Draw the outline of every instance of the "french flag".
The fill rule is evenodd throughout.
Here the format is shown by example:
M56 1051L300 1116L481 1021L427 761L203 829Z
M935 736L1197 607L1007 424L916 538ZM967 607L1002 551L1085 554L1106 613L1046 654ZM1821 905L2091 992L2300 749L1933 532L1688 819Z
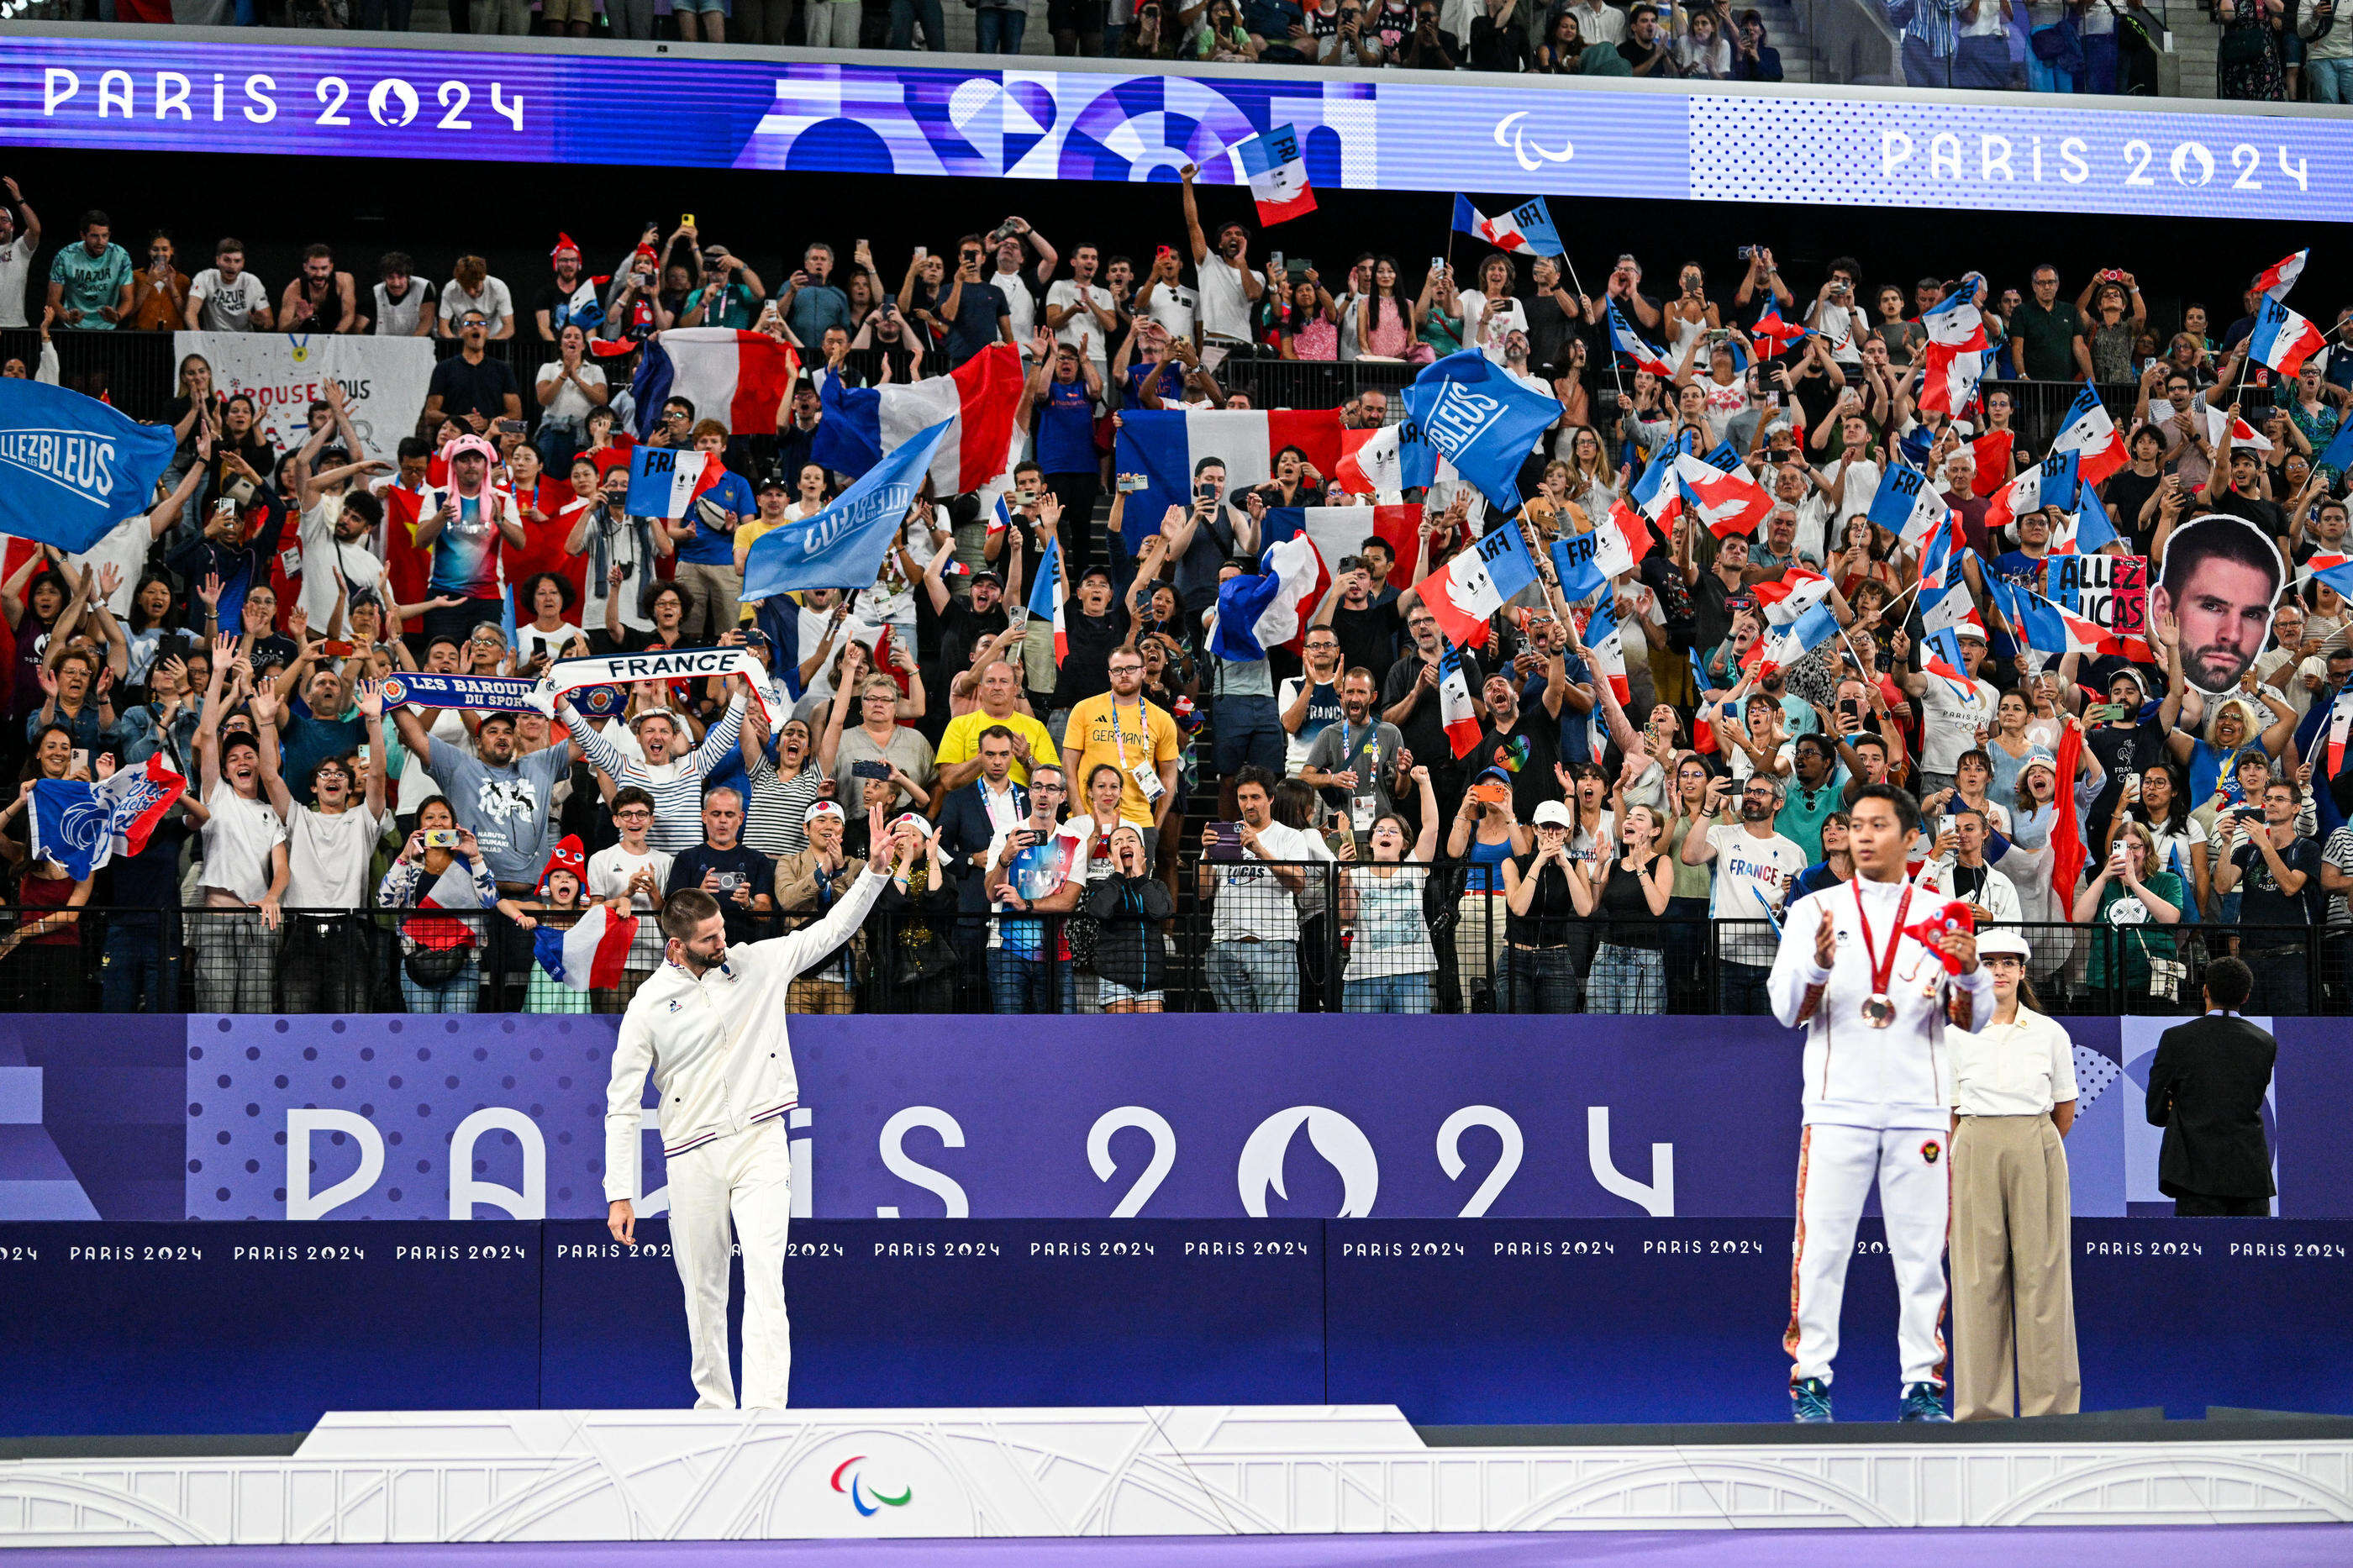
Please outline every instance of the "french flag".
M1676 458L1696 447L1696 433L1686 428L1670 443L1651 454L1642 472L1630 486L1630 496L1644 516L1662 528L1672 521L1680 510L1681 490L1672 481Z
M1611 346L1614 351L1628 357L1636 370L1647 371L1663 379L1672 379L1673 368L1665 359L1662 351L1642 341L1626 320L1618 305L1613 302L1607 308Z
M1987 498L2007 481L2014 440L2013 433L2006 429L1994 429L1974 438L1969 443L1973 459L1971 491L1976 499ZM2118 464L2122 463L2121 446L2118 442ZM2100 416L2106 417L2103 408Z
M1833 608L1818 595L1803 611L1780 626L1765 656L1765 664L1786 670L1824 643L1839 634L1840 629Z
M2052 454L2072 453L2076 457L2078 477L2084 485L2095 485L2121 468L2127 460L2126 446L2094 387L2087 385L2077 395L2051 446Z
M1606 680L1621 710L1631 699L1623 654L1621 624L1614 591L1601 594L1586 616L1578 633L1589 657L1590 672L1596 679ZM1596 702L1587 716L1588 756L1597 762L1605 754L1609 742L1605 705Z
M2015 518L2053 505L2072 512L2077 509L2080 482L2076 453L2054 452L2040 465L2023 473L1994 494L1983 522L1989 532L2011 523Z
M1964 537L1958 514L1948 510L1942 520L1931 527L1922 553L1920 579L1924 605L1958 582L1960 562L1971 552L1962 542Z
M2116 637L2092 621L2069 611L2021 584L1999 581L1991 585L1996 601L2013 630L2030 649L2056 657L2070 653L2120 656L2140 662L2151 662L2151 654L2146 639Z
M1752 338L1770 342L1774 353L1783 352L1804 339L1809 330L1802 325L1788 321L1781 314L1777 298L1768 294L1764 308L1752 331Z
M2250 449L2260 453L2273 450L2270 441L2242 418L2232 418L2226 409L2208 404L2204 406L2211 444L2219 447L2227 432L2232 447Z
M719 328L681 328L660 332L649 339L631 388L639 438L649 438L660 422L662 405L670 397L684 397L693 405L696 419L717 418L733 434L763 435L774 432L778 411L799 373L799 357L793 346L764 333Z
M1370 507L1269 508L1261 523L1261 542L1268 544L1302 535L1313 540L1325 565L1359 553L1366 538L1377 538L1388 546L1399 572L1410 572L1419 552L1419 530L1424 510L1418 504Z
M608 906L600 902L590 907L570 929L557 930L543 922L533 931L534 955L543 971L574 992L617 988L624 982L624 964L638 926L638 916L614 919Z
M1768 625L1776 628L1789 626L1826 600L1831 585L1824 574L1802 568L1788 568L1780 582L1760 582L1751 590L1764 612Z
M1144 539L1157 531L1169 507L1191 508L1196 464L1213 458L1225 467L1224 494L1265 483L1273 477L1276 456L1286 447L1298 447L1319 474L1328 478L1338 474L1341 456L1340 416L1337 408L1304 411L1222 410L1128 410L1123 415L1117 442L1116 469L1122 480L1144 482L1130 493L1123 511L1123 532L1132 550L1140 552ZM1012 402L1018 396L1018 382L1008 395L1005 410L1008 431Z
M1873 525L1894 536L1904 544L1915 547L1949 515L1952 508L1922 471L1893 461L1885 478L1874 492L1866 517Z
M1472 235L1506 252L1556 257L1565 251L1542 197L1533 199L1498 217L1491 218L1480 214L1467 197L1458 195L1451 226L1454 231Z
M1462 665L1460 646L1450 640L1440 655L1439 690L1441 722L1454 756L1460 759L1476 747L1482 728L1478 710L1470 692Z
M2353 556L2336 552L2314 553L2308 558L2299 574L2299 579L2316 579L2344 596L2353 597Z
M1423 603L1429 607L1450 644L1482 647L1488 634L1490 618L1512 598L1535 583L1537 574L1518 524L1508 522L1459 552L1417 584Z
M1674 473L1687 504L1694 509L1702 521L1719 541L1734 534L1756 534L1775 506L1771 496L1744 472L1725 472L1707 460L1686 453L1676 458Z
M1962 279L1950 293L1919 318L1926 334L1920 406L1956 417L1974 399L1983 370L1988 340L1975 299L1984 281L1974 272Z
M724 470L723 464L711 462L709 453L638 446L631 453L626 506L630 516L683 519L695 500L717 484Z
M997 343L982 351L950 374L908 384L854 389L844 387L839 377L828 377L821 391L822 416L811 445L812 460L856 478L863 475L901 445L947 421L951 426L934 451L928 473L940 500L980 490L1002 478L1011 467L1015 413L1024 379L1018 350L1009 343Z
M1219 658L1235 662L1253 662L1265 658L1268 648L1292 646L1303 640L1314 599L1329 576L1312 540L1302 534L1269 546L1262 553L1259 574L1234 576L1219 586L1209 649Z
M1238 171L1250 186L1261 223L1270 226L1314 212L1316 207L1301 142L1293 126L1286 125L1263 133L1231 149Z
M2274 301L2283 300L2300 277L2309 255L2308 247L2297 251L2264 270L2255 280L2253 287Z
M2284 375L2295 376L2306 360L2324 346L2324 336L2312 321L2283 305L2276 297L2267 294L2258 303L2248 351L2254 359Z
M1401 491L1460 479L1452 465L1425 440L1408 439L1408 426L1403 422L1373 430L1343 429L1340 436L1342 455L1335 476L1344 492L1368 496Z
M1957 626L1947 626L1930 633L1924 647L1923 668L1925 672L1947 680L1964 700L1974 694L1975 688L1959 645ZM1982 637L1983 631L1972 610L1966 624L1972 626Z
M1060 558L1059 538L1050 540L1039 566L1027 607L1029 616L1048 621L1051 626L1055 665L1059 668L1064 661L1069 648L1065 605L1066 592Z

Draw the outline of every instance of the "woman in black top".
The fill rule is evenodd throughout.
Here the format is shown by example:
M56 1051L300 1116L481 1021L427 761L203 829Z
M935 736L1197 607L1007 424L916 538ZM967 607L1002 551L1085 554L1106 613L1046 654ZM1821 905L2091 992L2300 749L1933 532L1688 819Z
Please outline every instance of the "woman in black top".
M1099 924L1094 960L1104 1013L1157 1013L1162 1011L1166 961L1160 925L1173 916L1174 905L1166 884L1148 876L1150 861L1141 831L1133 824L1122 824L1109 837L1113 869L1090 886L1083 906Z
M1570 940L1572 926L1591 910L1591 893L1569 850L1573 821L1567 807L1559 801L1546 801L1535 812L1535 850L1503 864L1507 910L1505 966L1502 1012L1570 1013L1576 1010L1577 978Z
M1607 933L1597 952L1589 979L1587 1011L1598 1014L1661 1014L1666 1010L1665 928L1657 922L1668 908L1674 879L1673 866L1659 848L1662 823L1657 812L1646 805L1626 805L1621 790L1616 803L1622 843L1618 857L1597 857L1599 884L1586 904L1607 920Z

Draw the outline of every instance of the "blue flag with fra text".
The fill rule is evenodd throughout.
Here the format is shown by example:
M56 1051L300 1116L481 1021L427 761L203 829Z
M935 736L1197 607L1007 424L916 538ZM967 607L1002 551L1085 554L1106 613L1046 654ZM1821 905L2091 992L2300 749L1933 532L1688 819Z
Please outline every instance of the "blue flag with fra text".
M746 554L742 600L757 601L791 590L819 588L864 589L874 585L885 554L896 536L928 471L934 450L955 421L944 420L896 447L821 511L807 519L786 523L759 536Z
M0 378L0 510L10 531L76 553L89 551L127 517L146 512L153 503L155 485L173 458L176 443L171 426L143 425L95 398L30 379Z
M1561 405L1555 395L1519 384L1480 350L1465 350L1440 360L1422 370L1403 394L1406 409L1430 447L1451 461L1458 472L1496 507L1508 512L1521 504L1515 476L1545 431L1561 418Z

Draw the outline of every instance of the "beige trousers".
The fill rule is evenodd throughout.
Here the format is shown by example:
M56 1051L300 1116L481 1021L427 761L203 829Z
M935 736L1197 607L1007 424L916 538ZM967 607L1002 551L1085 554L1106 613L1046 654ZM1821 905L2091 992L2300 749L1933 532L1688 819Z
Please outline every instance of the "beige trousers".
M1961 1420L2078 1413L2081 1382L2073 1309L2069 1174L2062 1137L2048 1116L1963 1117L1953 1141L1950 1253L1955 1324L1955 1419Z

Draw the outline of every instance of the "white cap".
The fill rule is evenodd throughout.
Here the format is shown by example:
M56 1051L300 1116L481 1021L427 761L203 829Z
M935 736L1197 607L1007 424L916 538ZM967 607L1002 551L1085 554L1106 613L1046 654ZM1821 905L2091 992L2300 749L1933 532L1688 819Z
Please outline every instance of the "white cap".
M2031 949L2024 936L2012 929L1996 928L1979 933L1978 940L1978 952L1980 960L2000 955L2014 956L2023 961L2031 957Z
M1546 801L1537 806L1534 814L1534 824L1538 826L1556 826L1574 829L1575 819L1565 804L1559 801Z

